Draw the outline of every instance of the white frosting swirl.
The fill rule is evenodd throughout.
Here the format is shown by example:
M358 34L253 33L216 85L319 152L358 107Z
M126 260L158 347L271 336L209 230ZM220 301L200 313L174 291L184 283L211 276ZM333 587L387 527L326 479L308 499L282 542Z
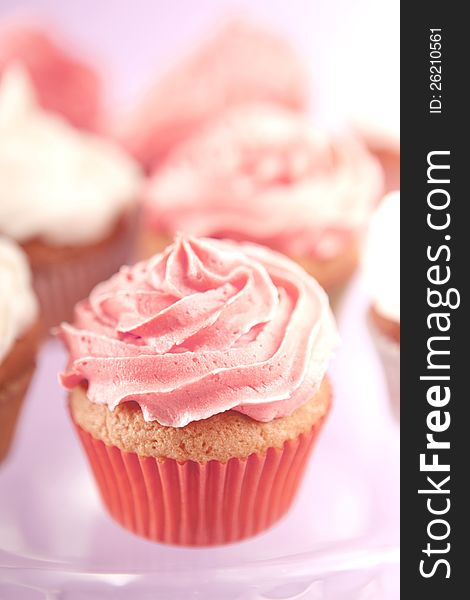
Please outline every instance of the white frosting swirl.
M6 356L16 340L36 319L38 312L37 301L32 289L29 266L26 257L19 247L9 240L0 236L0 362Z
M396 191L387 195L377 209L371 221L366 244L364 258L364 274L374 308L383 316L396 322L400 322L400 192Z
M21 242L38 237L51 245L86 245L100 240L110 232L118 217L136 198L142 178L137 165L116 146L101 138L74 129L59 116L45 111L37 104L33 88L24 69L15 63L5 71L0 83L0 232Z

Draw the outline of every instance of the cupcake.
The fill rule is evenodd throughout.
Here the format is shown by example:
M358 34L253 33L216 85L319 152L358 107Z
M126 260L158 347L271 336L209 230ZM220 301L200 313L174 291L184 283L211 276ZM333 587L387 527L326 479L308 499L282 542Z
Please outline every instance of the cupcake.
M37 302L31 286L29 266L26 257L19 247L9 240L0 236L0 463L4 460L9 450L22 404L35 368L35 361L39 335Z
M135 533L156 541L185 545L215 545L241 540L267 528L287 511L297 491L311 449L327 415L331 396L326 370L337 343L337 334L327 297L316 281L292 261L261 246L180 235L164 252L131 267L124 267L113 277L95 288L88 299L77 305L73 324L62 324L58 333L69 351L69 362L60 380L69 391L70 412L107 509L118 522Z
M363 129L361 134L368 149L380 163L383 169L384 177L385 191L390 192L400 188L400 144L399 135L394 135L378 129Z
M48 34L39 27L26 25L11 25L3 28L0 34L0 79L12 64L21 64L30 77L40 104L45 110L60 114L74 126L80 128L95 130L99 127L102 116L102 98L101 81L96 71L89 65L62 49Z
M388 390L394 413L399 417L400 405L400 193L396 191L387 195L378 208L371 222L365 249L364 264L364 273L371 300L368 317L371 332L383 366Z
M384 173L384 193L386 193L400 189L400 133L399 104L399 100L389 95L380 95L380 101L367 93L365 97L361 99L361 110L355 110L349 118L353 129L380 163Z
M99 137L73 129L60 117L44 111L38 106L26 71L17 64L4 73L0 85L0 232L21 244L29 259L45 325L49 326L71 317L74 303L86 296L96 283L112 274L127 259L135 232L137 197L140 190L141 178L138 166L118 148Z
M257 101L276 103L298 111L306 108L308 101L308 81L302 64L287 42L275 34L247 23L237 21L227 25L221 31L166 74L147 94L142 104L127 120L118 135L125 145L149 172L153 170L175 145L193 134L203 125L227 108L241 103Z
M296 260L331 294L336 295L358 265L361 235L381 191L382 179L380 167L359 141L351 137L332 137L312 127L303 116L274 105L251 104L233 108L209 125L199 134L179 146L151 179L145 199L141 256L149 256L166 245L177 229L194 235L257 242L281 252Z

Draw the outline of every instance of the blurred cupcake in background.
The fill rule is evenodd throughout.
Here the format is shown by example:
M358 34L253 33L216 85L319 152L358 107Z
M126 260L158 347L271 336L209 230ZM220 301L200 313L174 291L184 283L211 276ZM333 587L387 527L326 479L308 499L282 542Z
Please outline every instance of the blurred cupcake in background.
M380 163L384 173L385 191L390 192L400 188L400 143L399 136L379 130L367 128L364 128L359 132L369 150L377 159Z
M13 64L21 64L27 72L35 91L39 104L46 110L60 114L75 127L92 130L100 129L103 110L103 97L100 77L93 67L72 54L53 39L47 31L35 25L8 23L0 31L0 80L6 70Z
M389 95L376 97L365 90L359 95L361 108L356 108L349 118L352 128L363 141L369 150L377 159L383 168L385 184L385 193L400 189L400 119L398 98Z
M48 327L70 317L74 303L85 297L96 283L112 273L127 260L134 239L137 204L141 183L140 168L116 146L94 135L74 129L58 115L44 111L38 105L27 72L17 63L5 70L0 83L0 232L20 243L25 251L32 267L34 286L39 297L42 318Z
M376 211L371 221L364 253L364 272L366 284L371 298L371 305L369 310L368 319L374 341L382 362L388 390L394 412L399 418L400 408L400 193L396 191L386 196Z
M242 103L257 101L277 103L293 110L304 110L308 103L308 80L302 63L288 43L282 38L271 32L245 22L236 21L229 24L178 64L150 89L141 104L127 120L119 133L119 137L135 157L143 164L147 171L152 171L175 145L193 134L203 125L229 107Z
M288 255L302 265L333 296L338 294L357 266L361 237L370 215L382 192L382 173L379 165L358 140L347 136L331 136L312 127L303 116L275 105L254 104L237 107L226 112L197 135L179 146L150 180L144 204L141 255L149 256L164 248L177 230L197 235L257 242Z
M39 335L38 312L37 300L32 288L28 261L21 249L12 241L0 236L0 463L5 459L10 447L23 401L34 372Z
M339 340L326 294L304 270L282 255L257 245L179 236L163 253L130 267L123 267L115 276L95 288L88 299L77 305L73 324L62 324L59 333L69 352L69 361L61 382L69 389L69 409L106 505L113 517L131 531L156 541L187 545L214 545L244 539L269 527L287 511L298 489L311 450L330 408L331 392L326 371Z

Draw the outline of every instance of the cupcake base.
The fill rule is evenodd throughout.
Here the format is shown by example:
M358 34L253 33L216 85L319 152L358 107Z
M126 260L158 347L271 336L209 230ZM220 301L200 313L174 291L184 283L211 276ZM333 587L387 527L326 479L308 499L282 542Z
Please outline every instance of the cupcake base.
M314 398L290 415L267 423L259 423L244 415L231 411L177 429L143 421L139 407L133 403L118 406L112 414L105 406L90 403L83 388L75 388L70 395L70 413L94 474L103 502L113 518L130 531L157 542L190 546L207 546L230 543L250 537L268 528L283 516L291 505L302 479L308 458L329 410L331 399L329 383L326 379ZM169 456L160 455L165 448ZM139 449L130 452L132 445ZM196 457L181 460L185 456Z
M47 334L51 327L63 321L72 320L74 305L87 296L96 284L108 278L130 259L135 238L136 219L133 213L122 218L107 237L98 243L82 247L53 247L36 240L25 243L23 246L31 265L34 287L39 300L42 320Z
M295 257L296 262L306 270L309 274L315 278L328 294L331 306L334 311L338 309L340 302L352 276L356 270L358 266L360 258L360 243L358 238L354 237L340 254L334 256L328 259L320 259L309 257Z
M35 323L17 340L8 354L0 365L0 462L6 458L11 445L23 402L35 369L35 361L40 330L39 323Z
M207 546L231 543L250 537L268 528L282 517L291 505L301 481L308 457L321 427L321 421L307 433L285 443L281 449L269 448L265 454L253 454L245 459L232 458L226 463L215 461L200 463L193 461L179 462L173 459L161 459L125 452L114 446L108 446L75 424L97 482L103 502L113 518L124 527L136 534L157 542L189 546Z
M172 239L169 236L152 232L144 228L141 232L137 244L137 254L139 260L144 260L149 258L164 251L167 246L172 243Z
M0 388L0 463L5 459L10 449L23 402L30 384L34 371L32 366L29 370Z

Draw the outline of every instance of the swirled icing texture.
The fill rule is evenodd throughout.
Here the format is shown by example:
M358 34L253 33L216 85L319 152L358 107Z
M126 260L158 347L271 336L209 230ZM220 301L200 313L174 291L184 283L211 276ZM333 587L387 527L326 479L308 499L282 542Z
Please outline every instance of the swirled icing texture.
M339 253L355 233L365 225L382 188L382 175L380 167L359 141L351 137L335 139L315 129L301 116L276 106L256 104L239 107L228 112L199 135L180 146L151 180L146 195L145 215L150 230L171 234L178 229L195 235L259 242L294 257L308 257L328 258Z
M163 425L179 427L233 408L257 420L266 421L289 414L316 393L337 343L337 332L326 295L313 278L287 258L257 245L179 236L165 252L132 267L123 267L118 274L95 288L88 299L77 306L74 325L62 324L59 333L69 350L70 361L61 381L68 389L87 381L89 400L106 405L112 410L123 401L137 401L146 420L156 420Z
M141 176L138 166L117 147L101 138L74 129L58 116L44 111L38 106L26 71L15 63L4 73L0 83L0 232L21 242L38 238L51 245L86 245L100 240L109 233L122 213L136 200L141 184Z
M396 191L388 194L380 204L372 218L367 236L364 254L364 272L366 284L372 300L373 305L381 315L396 322L400 322L400 192Z
M230 22L204 44L170 70L147 94L142 105L125 123L121 135L128 149L150 170L157 166L171 148L193 134L203 125L227 108L247 102L259 101L276 103L298 111L306 108L308 101L308 78L303 65L293 50L283 38L248 22L238 20Z
M32 325L37 317L38 309L37 301L31 286L30 272L28 262L22 250L13 242L4 237L0 236L0 362L5 358L15 342L25 331L28 327Z

